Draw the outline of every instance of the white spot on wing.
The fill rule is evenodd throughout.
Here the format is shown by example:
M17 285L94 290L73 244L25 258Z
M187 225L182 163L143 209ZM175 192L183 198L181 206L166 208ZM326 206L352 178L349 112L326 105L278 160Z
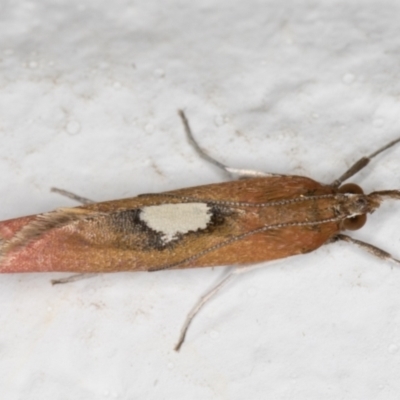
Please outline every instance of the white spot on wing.
M178 204L165 204L153 206L143 207L140 214L140 218L148 227L161 234L164 244L174 239L179 234L184 234L193 231L205 229L211 220L211 216L210 207L204 203L180 203Z

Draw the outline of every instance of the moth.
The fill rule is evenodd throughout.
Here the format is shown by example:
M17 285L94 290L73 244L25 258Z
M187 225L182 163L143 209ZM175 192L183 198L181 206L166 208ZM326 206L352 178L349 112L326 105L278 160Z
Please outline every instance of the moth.
M241 178L226 182L159 193L145 194L132 198L96 203L60 189L52 189L84 204L74 208L61 208L51 212L23 217L0 222L0 272L74 272L79 274L66 279L54 280L53 284L67 282L95 273L126 271L148 271L228 265L237 267L198 302L189 314L183 326L176 350L182 345L190 323L202 306L236 274L247 271L250 265L310 252L325 244L337 241L345 241L356 245L382 259L400 263L388 253L370 244L360 241L342 233L346 230L358 230L366 221L366 215L375 211L385 199L400 199L400 190L376 191L366 195L357 184L344 183L368 164L374 157L400 142L400 138L392 141L370 155L360 159L331 184L323 184L302 176L273 174L250 170L239 170L223 165L203 151L195 140L184 111L179 112L189 142L200 156L232 177Z

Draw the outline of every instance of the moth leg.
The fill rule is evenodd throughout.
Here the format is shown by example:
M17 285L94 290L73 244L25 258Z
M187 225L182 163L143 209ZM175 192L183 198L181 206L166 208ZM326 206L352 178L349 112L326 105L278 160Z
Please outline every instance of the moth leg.
M400 260L399 260L395 258L389 253L377 247L365 242L358 240L346 235L342 234L339 234L334 237L332 241L336 241L340 240L348 242L356 245L374 256L386 261L390 261L396 263L396 264L400 264Z
M99 274L83 273L81 274L76 274L65 278L55 279L51 280L52 285L68 283L74 282L80 280L86 279L92 277L96 276ZM57 193L76 201L83 204L89 204L94 203L94 201L77 195L71 192L61 189L53 187L51 188L51 192Z
M175 351L179 351L185 339L188 330L194 318L207 302L220 291L222 287L226 285L235 275L235 269L233 269L228 275L224 277L221 281L202 296L192 309L187 316L185 321L182 327L179 339L174 349Z
M199 156L214 165L221 169L231 178L237 176L241 178L263 177L270 176L282 176L278 174L266 173L260 171L243 169L232 168L225 165L215 159L205 152L199 145L195 139L193 135L187 118L183 110L178 110L178 113L182 121L186 135L190 144L195 150Z
M266 263L260 263L250 266L238 267L234 267L224 278L201 297L189 313L186 318L181 330L180 336L178 341L174 349L175 351L179 351L181 347L185 340L186 335L191 324L194 318L207 302L213 297L228 283L237 275L257 269L264 266Z
M95 202L91 200L77 195L71 192L61 189L53 187L52 189L51 187L51 192L57 193L83 204L91 204Z
M74 274L65 278L57 279L52 279L51 282L52 285L58 285L62 283L69 283L79 281L83 279L91 278L100 274ZM51 188L52 193L57 193L83 204L91 204L95 202L85 197L81 197L76 194L63 189L55 188Z
M330 185L334 187L339 187L342 183L357 173L370 163L370 161L375 157L400 142L400 138L397 138L379 149L368 156L364 156L357 161L341 176Z
M94 277L100 274L92 273L81 273L79 274L75 274L65 278L55 279L51 280L52 285L69 283Z
M277 177L281 176L285 176L282 174L268 173L256 170L240 169L230 167L226 167L226 171L230 174L234 176L238 176L241 179L253 178L260 177L268 177L275 176Z
M93 277L99 275L95 273L82 273L80 274L75 274L65 278L51 280L52 285L69 283ZM94 203L94 201L77 195L71 192L62 189L51 187L51 192L57 193L67 197L83 204L90 204Z

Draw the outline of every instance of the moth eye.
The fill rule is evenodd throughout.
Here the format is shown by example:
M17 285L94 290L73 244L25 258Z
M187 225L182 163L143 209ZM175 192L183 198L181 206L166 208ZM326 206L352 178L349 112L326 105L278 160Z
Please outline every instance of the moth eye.
M345 184L338 189L339 193L362 194L364 194L364 193L361 187L357 185L352 183L347 183L349 184Z
M366 222L367 217L366 214L361 214L363 215L358 215L354 217L345 219L343 222L343 228L347 230L357 230L364 226ZM344 185L339 188L339 193L362 194L364 193L361 187L357 185L352 183L349 183Z
M367 217L366 214L361 214L363 215L358 215L354 217L345 219L343 222L343 228L347 230L357 230L364 226L366 222Z

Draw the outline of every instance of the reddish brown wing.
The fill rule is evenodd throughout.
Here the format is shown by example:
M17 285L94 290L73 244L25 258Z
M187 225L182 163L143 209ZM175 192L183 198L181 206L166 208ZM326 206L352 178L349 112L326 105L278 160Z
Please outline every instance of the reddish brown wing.
M70 271L75 272L107 272L133 270L149 270L171 268L183 268L220 265L246 264L276 259L313 250L321 245L339 230L338 222L334 222L311 226L301 226L271 229L258 233L251 232L267 226L296 221L310 221L331 218L334 212L329 199L264 207L257 206L272 201L333 193L333 189L307 178L294 176L249 179L189 188L154 195L144 195L133 198L93 204L71 209L61 209L51 213L0 222L1 249L0 256L0 272ZM143 207L165 204L179 204L187 202L207 203L212 211L213 221L205 228L179 235L166 244L157 239L157 234L148 230L140 220L139 215ZM241 202L254 203L254 207L237 204ZM177 212L176 219L182 217Z

